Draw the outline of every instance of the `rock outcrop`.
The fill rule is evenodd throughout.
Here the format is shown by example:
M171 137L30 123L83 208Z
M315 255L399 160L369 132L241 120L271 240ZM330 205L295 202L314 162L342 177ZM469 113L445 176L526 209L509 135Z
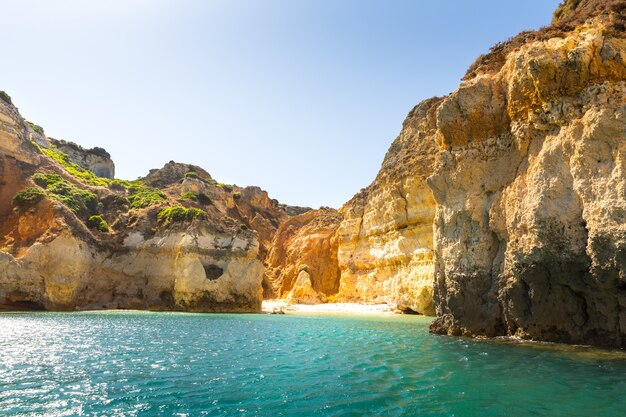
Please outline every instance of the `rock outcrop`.
M40 127L24 121L10 101L0 99L0 282L0 309L36 309L59 310L92 309L136 309L217 312L260 312L264 271L263 261L276 229L294 213L303 213L306 209L281 205L258 187L242 187L217 183L207 172L196 166L171 162L140 180L126 181L108 179L114 174L113 163L104 149L86 150L72 143L46 138Z
M86 149L72 142L48 138L49 143L63 153L67 155L72 162L94 173L96 176L111 179L115 178L115 166L110 155L105 149L97 147L90 149Z
M293 290L297 280L310 282L311 290L317 293L317 298L320 302L337 293L339 286L340 271L337 258L338 246L337 229L341 220L341 216L335 209L323 208L318 210L312 210L303 214L293 217L282 224L274 236L267 259L267 274L266 297L286 297ZM306 277L299 279L302 272L306 272Z
M261 305L260 290L263 266L258 257L258 244L252 232L234 234L205 229L200 223L186 228L161 231L148 239L139 232L130 233L121 245L113 249L103 248L66 230L49 241L36 243L15 257L7 253L0 253L0 309L34 309L59 310L92 309L134 309L215 312L258 312Z
M434 273L433 238L432 226L435 213L435 202L426 180L433 170L438 147L435 140L435 110L442 99L434 98L420 103L408 115L398 138L394 141L386 155L375 181L342 207L343 219L338 231L339 241L338 256L341 273L340 287L337 300L376 303L386 302L400 309L431 315L435 312L432 297Z
M430 329L439 333L475 336L511 335L532 339L615 346L623 346L626 341L626 144L626 38L626 1L573 0L564 2L557 10L553 24L535 32L526 32L494 47L472 65L458 90L443 99L429 99L410 112L399 137L390 149L375 181L344 205L338 232L339 289L333 300L395 303L400 308L427 313L434 308L430 297L433 280L437 318ZM294 272L283 283L285 293L298 275Z
M434 270L433 239L433 221L435 214L435 202L426 180L432 173L438 149L435 137L436 129L435 110L442 99L434 98L419 104L407 116L400 134L391 146L373 183L358 193L337 212L333 210L313 211L294 217L282 225L275 237L268 259L268 277L274 294L280 297L307 298L311 304L316 297L294 297L294 292L302 293L302 284L307 285L299 267L306 268L306 274L320 301L372 303L388 303L397 309L430 315L434 315L433 292Z
M625 2L582 1L565 3L567 21L578 22L575 10L596 10L600 14L555 36L554 29L563 23L557 19L554 26L543 31L550 34L509 49L500 66L488 66L466 78L458 90L445 99L437 110L437 129L441 147L434 174L428 180L437 204L435 223L437 319L431 329L439 333L471 335L512 335L532 339L617 346L626 343L626 164L626 41L623 37Z

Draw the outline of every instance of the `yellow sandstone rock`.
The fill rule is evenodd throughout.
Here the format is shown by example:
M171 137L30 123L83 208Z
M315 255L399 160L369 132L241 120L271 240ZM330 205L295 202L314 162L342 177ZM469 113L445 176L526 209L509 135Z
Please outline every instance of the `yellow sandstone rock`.
M334 302L387 303L398 309L433 315L434 307L432 295L434 274L433 239L433 220L435 212L435 202L425 180L432 172L438 147L435 138L435 108L442 99L434 98L421 103L410 112L399 136L391 146L375 181L343 206L338 213L329 209L309 212L293 218L282 225L275 237L267 260L269 280L276 296L285 296L295 289L296 278L300 279L298 265L306 265L314 290Z
M440 333L475 335L513 335L535 339L620 346L626 341L624 281L626 268L626 175L626 39L611 35L601 20L595 19L560 37L530 42L509 53L502 67L467 80L441 104L437 112L438 135L443 148L429 182L438 207L435 222L436 274L435 298L438 318L431 328Z

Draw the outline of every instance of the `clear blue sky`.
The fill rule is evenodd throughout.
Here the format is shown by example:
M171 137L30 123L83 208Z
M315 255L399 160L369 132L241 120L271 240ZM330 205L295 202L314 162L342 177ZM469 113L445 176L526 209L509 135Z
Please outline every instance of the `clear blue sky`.
M86 147L102 146L113 155L119 178L133 179L171 160L200 165L221 182L260 186L283 203L314 206L339 206L372 181L407 112L422 99L454 91L467 67L490 46L525 29L534 29L548 24L559 0L494 1L290 0L58 0L6 0L2 2L2 65L0 87L9 93L25 118L43 126L48 136L74 141Z

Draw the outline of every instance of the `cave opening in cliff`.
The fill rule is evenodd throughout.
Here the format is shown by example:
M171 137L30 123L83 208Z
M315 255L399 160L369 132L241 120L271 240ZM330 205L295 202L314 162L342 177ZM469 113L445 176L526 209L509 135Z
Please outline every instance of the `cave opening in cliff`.
M422 314L408 307L401 310L402 314L413 315L422 315Z
M216 280L222 276L224 272L223 268L213 264L209 265L203 265L206 277L209 280Z

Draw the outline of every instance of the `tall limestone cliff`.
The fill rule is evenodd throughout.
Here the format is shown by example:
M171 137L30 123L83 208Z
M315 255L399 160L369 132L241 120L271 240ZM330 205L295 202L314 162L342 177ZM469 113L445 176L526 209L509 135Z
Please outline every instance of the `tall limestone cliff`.
M435 295L438 317L431 329L438 333L493 336L508 335L543 340L623 346L626 340L626 41L624 34L626 1L568 1L558 9L552 26L535 33L526 33L500 46L475 64L457 91L446 98L437 109L437 133L441 146L434 173L428 180L438 207L435 219L436 274Z
M432 226L435 213L435 203L426 181L433 171L437 148L434 136L436 130L435 110L442 99L434 98L418 104L408 115L398 138L394 141L386 155L381 168L374 182L360 192L342 207L343 218L338 231L339 240L338 257L341 275L337 299L362 302L384 302L394 305L399 309L432 315L434 311L432 300L432 290L434 271L433 240Z
M434 274L433 235L432 229L435 212L435 202L425 180L432 174L438 148L435 138L436 127L435 110L442 99L434 98L419 104L407 116L400 134L391 146L373 183L358 193L337 212L330 210L314 211L295 217L281 227L277 234L267 261L275 294L297 301L302 298L295 293L302 292L302 281L311 280L314 297L308 287L304 298L309 302L335 301L339 302L387 303L401 310L433 315L434 307L432 295ZM297 270L299 265L306 265L306 271Z
M281 205L257 187L240 187L217 183L207 172L195 166L171 162L137 181L111 180L115 167L104 149L86 150L73 143L46 138L40 127L24 121L6 93L0 93L0 309L37 309L60 310L121 308L215 312L253 312L260 311L264 273L263 259L276 229L293 214L305 211L300 208Z
M438 333L487 336L510 335L532 339L616 346L626 343L626 94L626 2L622 0L567 0L557 10L552 24L535 32L525 32L493 48L474 62L457 90L445 98L427 100L410 113L399 136L390 149L375 181L343 206L337 228L337 265L341 271L334 300L384 301L427 314L432 307L426 308L433 284L437 318L430 329ZM284 291L301 276L292 274Z

